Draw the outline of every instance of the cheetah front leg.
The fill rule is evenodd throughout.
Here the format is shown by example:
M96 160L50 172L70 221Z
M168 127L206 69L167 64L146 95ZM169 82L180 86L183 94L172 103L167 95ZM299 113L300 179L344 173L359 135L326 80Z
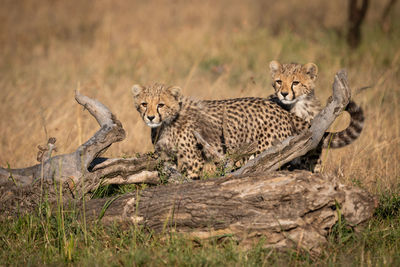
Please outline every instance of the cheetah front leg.
M185 142L187 143L180 142L178 146L177 159L178 166L178 170L182 173L186 173L187 178L192 179L198 179L205 164L205 160L202 156L201 150L198 147L196 142Z

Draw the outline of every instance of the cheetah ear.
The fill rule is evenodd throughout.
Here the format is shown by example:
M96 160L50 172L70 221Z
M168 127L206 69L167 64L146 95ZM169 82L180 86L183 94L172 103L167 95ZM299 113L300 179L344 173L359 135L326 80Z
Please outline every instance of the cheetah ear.
M269 66L271 74L272 75L276 75L274 74L280 70L282 66L281 65L278 61L277 61L274 60L270 62Z
M179 99L181 96L181 88L177 86L172 86L168 88L168 90L174 98Z
M136 84L134 85L133 85L131 90L134 97L137 97L144 89L144 87L140 85Z
M305 71L308 76L313 80L315 80L317 77L318 72L318 68L316 64L312 63L308 63L306 64L302 67Z

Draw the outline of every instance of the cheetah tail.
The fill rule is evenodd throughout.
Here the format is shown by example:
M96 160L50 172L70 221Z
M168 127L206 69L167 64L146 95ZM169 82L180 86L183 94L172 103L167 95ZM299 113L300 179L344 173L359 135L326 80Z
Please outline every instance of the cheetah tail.
M352 143L354 141L359 137L363 129L364 121L364 116L362 108L355 103L351 100L348 104L345 109L350 115L350 122L349 126L345 129L339 132L333 132L335 133L327 132L324 134L323 143L323 148L340 148Z

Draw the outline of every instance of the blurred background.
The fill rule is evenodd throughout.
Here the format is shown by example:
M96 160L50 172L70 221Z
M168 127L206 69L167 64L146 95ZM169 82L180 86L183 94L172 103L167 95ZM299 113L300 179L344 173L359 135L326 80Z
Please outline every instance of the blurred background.
M355 143L342 149L323 151L324 172L336 173L344 182L360 185L374 192L399 188L400 172L400 101L400 4L395 0L338 0L334 1L314 0L307 1L237 0L208 1L158 0L139 1L25 0L3 0L0 11L0 98L0 166L16 168L36 164L37 144L45 144L49 136L57 137L58 153L67 153L74 150L98 129L96 121L74 101L74 90L79 89L83 94L97 99L106 105L123 124L128 136L123 142L113 145L105 155L114 157L131 156L138 152L151 151L150 130L142 121L133 106L130 88L135 83L148 84L156 81L181 86L184 94L200 99L216 99L246 96L267 96L273 92L268 67L268 62L275 59L282 62L317 63L319 70L316 93L324 104L330 94L334 74L341 68L347 68L354 100L364 108L366 119L364 131Z

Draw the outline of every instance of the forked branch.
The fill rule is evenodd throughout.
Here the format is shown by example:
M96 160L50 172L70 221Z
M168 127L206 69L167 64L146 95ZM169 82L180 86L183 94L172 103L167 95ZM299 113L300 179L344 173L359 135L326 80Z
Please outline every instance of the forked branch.
M80 146L74 153L59 155L51 157L43 157L43 162L28 168L14 169L10 169L0 168L0 183L4 183L13 180L16 185L21 186L26 186L31 185L39 180L43 181L52 180L60 182L71 181L77 184L81 178L90 172L88 170L90 165L96 157L101 156L112 143L120 141L125 138L125 132L121 124L109 110L108 108L98 101L82 95L76 90L75 95L76 101L87 109L95 118L101 127L90 139Z

